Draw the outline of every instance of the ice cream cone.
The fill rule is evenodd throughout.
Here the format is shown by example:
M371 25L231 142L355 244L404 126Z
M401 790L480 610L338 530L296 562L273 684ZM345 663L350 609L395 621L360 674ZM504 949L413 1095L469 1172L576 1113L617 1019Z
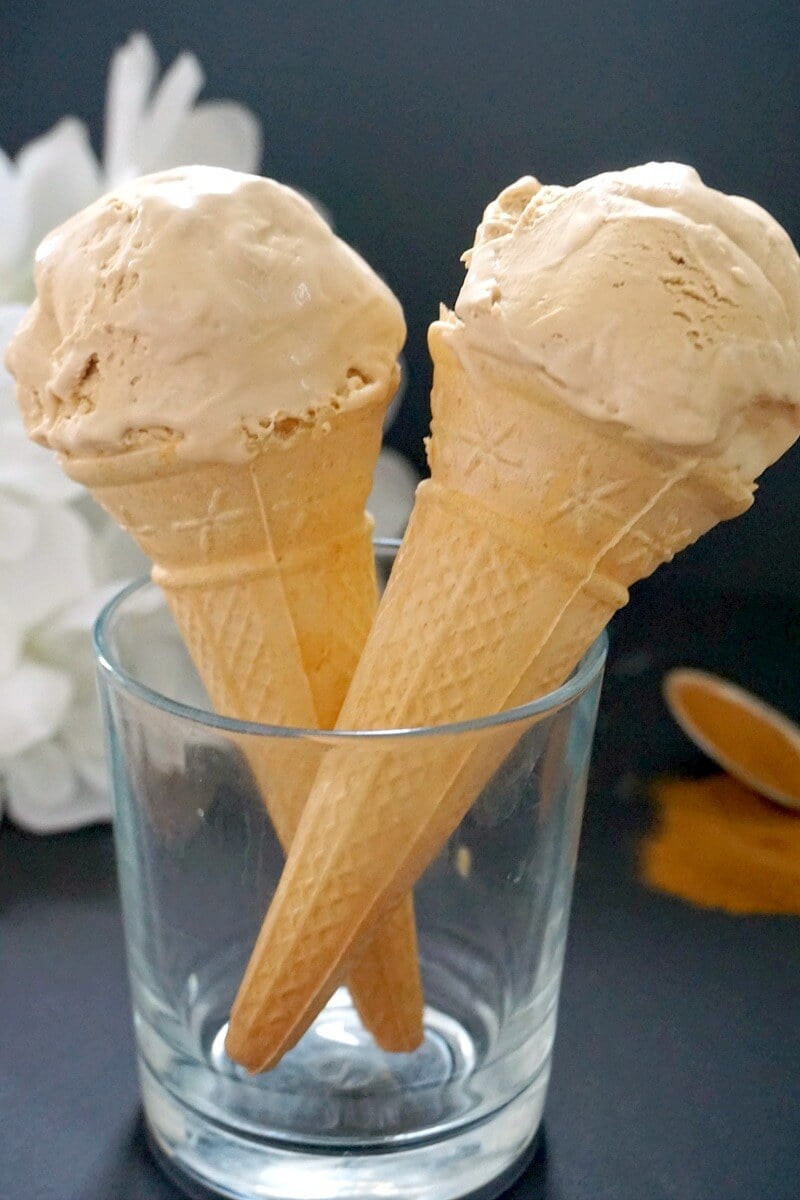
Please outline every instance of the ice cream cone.
M544 388L534 402L529 387L497 386L487 395L464 370L434 325L431 340L435 369L433 434L429 449L432 480L421 485L408 533L339 720L348 728L395 728L473 718L537 696L563 680L627 595L627 587L719 522L748 508L753 490L692 458L635 445L559 404ZM272 1065L295 1042L337 985L361 939L426 868L511 745L508 739L475 737L469 745L444 742L414 757L390 750L366 772L357 756L323 763L285 871L233 1009L228 1043L231 1054L254 1071Z
M709 189L689 166L655 163L601 175L571 187L543 186L530 175L507 187L488 208L465 260L468 271L453 313L444 312L430 332L434 369L431 481L421 485L404 544L339 719L349 727L401 727L471 719L538 696L564 679L614 611L627 601L627 588L716 524L750 506L756 478L796 440L800 431L800 259L785 232L756 204ZM404 753L399 743L364 766L354 755L323 763L302 817L284 874L234 1005L228 1038L230 1052L252 1070L272 1065L309 1024L374 926L424 869L508 750L514 736L485 728L452 740L443 732Z
M63 465L135 538L154 563L153 578L160 585L213 705L219 712L242 720L307 728L333 725L371 624L377 600L370 518L363 511L380 442L383 404L333 413L323 430L290 426L282 438L271 438L248 464L197 464L176 459L173 444L125 454L70 460ZM376 938L349 983L363 1022L386 1050L410 1050L420 1041L422 1007L412 909L407 906L393 918L388 936ZM309 741L306 754L286 754L281 743L258 745L246 738L245 752L283 847L290 845L322 752Z
M363 514L387 405L395 392L405 328L401 307L389 288L301 195L273 180L213 167L189 166L125 181L51 232L36 251L36 298L6 352L28 435L59 454L62 468L87 486L154 560L154 571L214 704L228 715L261 722L311 727L332 725L369 626L376 598L369 522ZM387 1049L410 1049L421 1037L421 1000L410 908L393 918L394 938L405 924L404 942L392 958L382 938L361 962L353 986L365 1023ZM250 739L246 751L280 839L288 847L317 764L319 739L292 742Z

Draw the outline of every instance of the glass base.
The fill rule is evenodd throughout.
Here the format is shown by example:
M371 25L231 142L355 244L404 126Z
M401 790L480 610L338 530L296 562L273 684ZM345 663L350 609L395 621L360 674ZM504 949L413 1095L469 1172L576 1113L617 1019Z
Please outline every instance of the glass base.
M434 1142L379 1150L359 1149L330 1152L251 1136L216 1123L177 1100L143 1066L140 1077L151 1152L166 1176L193 1200L211 1200L217 1196L235 1200L378 1200L390 1194L408 1200L493 1200L513 1184L534 1156L544 1106L545 1084L533 1084L500 1111L470 1127Z
M225 1024L205 1028L206 1060L215 1081L259 1090L259 1120L239 1105L236 1124L231 1123L231 1106L208 1103L213 1097L198 1087L197 1069L173 1056L168 1071L161 1053L140 1057L141 1086L149 1135L156 1157L168 1175L192 1197L222 1196L235 1200L375 1200L390 1193L408 1200L456 1200L467 1196L490 1200L508 1187L528 1162L543 1110L549 1070L549 1054L531 1084L500 1109L476 1117L475 1095L469 1083L479 1047L471 1030L435 1008L426 1008L426 1040L415 1054L386 1056L364 1033L345 993L340 991L299 1044L273 1072L251 1079L224 1052ZM195 1087L186 1086L185 1071L190 1070Z
M540 1125L549 1074L575 859L604 650L601 638L566 687L534 705L484 722L417 730L412 738L377 732L336 736L246 726L192 707L203 692L164 599L152 583L129 588L105 613L97 630L98 664L115 798L115 833L145 1114L155 1154L191 1194L243 1200L445 1200L494 1196L510 1184ZM475 802L413 888L426 1026L425 1043L411 1055L384 1054L365 1034L343 987L274 1071L249 1077L224 1052L229 1012L283 869L285 858L265 807L296 796L296 782L314 778L322 758L335 777L376 788L373 802L389 808L429 804L429 789L453 780L461 807L479 790ZM408 832L401 815L386 826L387 846L402 854ZM372 874L363 905L376 903L382 886ZM262 635L249 626L231 634L235 641ZM342 922L364 916L343 906Z

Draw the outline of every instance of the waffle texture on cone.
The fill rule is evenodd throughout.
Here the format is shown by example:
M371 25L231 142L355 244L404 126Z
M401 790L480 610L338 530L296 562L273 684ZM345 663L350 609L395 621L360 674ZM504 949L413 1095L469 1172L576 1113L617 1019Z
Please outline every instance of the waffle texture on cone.
M454 315L445 311L429 335L434 367L431 480L421 485L406 537L340 716L342 728L392 728L469 719L536 697L562 682L628 594L627 588L719 523L750 507L757 476L800 434L800 262L785 233L757 206L710 191L689 168L654 164L567 189L541 189L535 180L521 180L486 211ZM513 727L497 737L421 740L413 755L391 748L366 764L355 751L322 764L232 1013L227 1045L252 1070L273 1064L301 1036L380 921L425 869L522 731ZM672 347L681 327L709 315L693 353ZM650 388L642 399L633 385L646 369ZM586 312L594 317L590 344L580 331ZM665 322L663 294L681 312ZM659 375L662 354L674 357Z
M342 413L327 434L301 429L285 444L274 441L248 464L186 465L167 451L69 462L70 474L81 481L154 560L153 577L162 590L216 711L239 719L309 728L334 722L371 626L377 600L370 520L363 511L381 438L382 411L374 406ZM407 1051L418 1045L422 1035L422 1006L413 911L405 904L365 952L348 982L363 1022L385 1049ZM248 742L244 749L283 847L289 848L321 757L307 744L302 757L294 745Z

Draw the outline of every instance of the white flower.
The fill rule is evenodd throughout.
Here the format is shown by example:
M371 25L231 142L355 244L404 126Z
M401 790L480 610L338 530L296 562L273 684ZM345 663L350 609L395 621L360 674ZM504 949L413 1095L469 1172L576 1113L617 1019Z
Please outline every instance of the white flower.
M413 503L415 491L419 478L414 468L405 457L389 447L383 447L375 471L372 491L366 507L375 520L375 536L397 538L403 535Z
M134 35L113 57L109 73L105 121L104 166L105 183L109 186L139 175L173 166L200 163L250 172L257 170L261 158L262 140L260 123L248 109L231 101L195 103L204 83L204 75L198 60L189 53L180 54L156 88L159 63L149 39L142 33Z
M38 833L67 829L110 817L109 787L103 757L100 719L95 692L90 630L101 605L128 579L146 572L148 564L133 543L82 490L64 476L50 453L31 443L25 435L13 395L13 382L2 366L2 353L34 292L32 275L35 249L44 234L113 185L138 174L187 163L203 163L251 172L258 169L261 151L261 128L251 112L232 102L195 103L203 84L203 71L193 55L181 54L158 82L158 61L148 38L137 33L114 55L109 72L102 164L94 155L84 123L68 117L23 149L13 162L0 151L0 464L0 806L17 824ZM411 507L416 476L407 463L391 451L382 451L370 504L380 535L401 534Z
M51 454L27 440L17 412L10 379L5 372L0 373L0 785L9 813L21 824L32 829L63 828L108 813L107 788L98 785L97 768L103 759L88 751L70 759L71 732L94 702L88 641L92 617L102 597L91 572L91 529L75 506L83 502L81 490L60 472ZM24 310L21 306L0 307L0 346L4 346ZM50 652L52 638L71 621L59 655ZM83 642L76 645L76 623L83 608Z
M112 58L108 77L103 162L99 163L92 149L85 123L69 116L60 121L51 130L24 147L13 162L0 149L0 211L4 232L0 244L0 304L33 300L33 258L38 244L49 231L115 184L140 174L190 163L202 163L245 171L257 171L261 156L261 128L252 112L232 101L194 103L204 83L203 69L192 54L180 54L157 85L159 66L154 49L145 34L134 34Z
M84 123L67 117L41 137L24 147L13 162L0 150L0 209L3 225L3 236L0 240L0 303L30 302L34 296L33 275L34 254L39 241L55 226L102 193L102 174L91 147Z
M146 562L133 544L81 490L64 476L49 453L27 440L13 396L13 382L0 364L0 804L18 824L34 831L53 831L109 817L110 808L93 676L90 629L101 605L127 579L146 570ZM0 357L34 292L33 267L36 246L46 233L114 184L130 176L193 161L255 172L261 156L261 127L251 112L231 101L194 104L205 80L195 57L181 54L158 83L158 62L148 38L137 33L112 58L109 75L102 165L92 150L85 124L68 117L23 149L13 162L0 150Z

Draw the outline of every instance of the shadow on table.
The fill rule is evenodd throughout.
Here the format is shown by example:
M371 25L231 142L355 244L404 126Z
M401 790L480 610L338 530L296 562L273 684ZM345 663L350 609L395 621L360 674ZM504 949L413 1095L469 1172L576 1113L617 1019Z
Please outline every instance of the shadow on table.
M548 1168L548 1150L546 1129L543 1125L537 1136L532 1156L519 1179L503 1194L503 1200L558 1200L557 1194L552 1190L552 1181L549 1177Z
M166 1179L156 1164L149 1149L143 1116L139 1111L98 1165L96 1178L86 1191L72 1200L185 1200L185 1195Z

